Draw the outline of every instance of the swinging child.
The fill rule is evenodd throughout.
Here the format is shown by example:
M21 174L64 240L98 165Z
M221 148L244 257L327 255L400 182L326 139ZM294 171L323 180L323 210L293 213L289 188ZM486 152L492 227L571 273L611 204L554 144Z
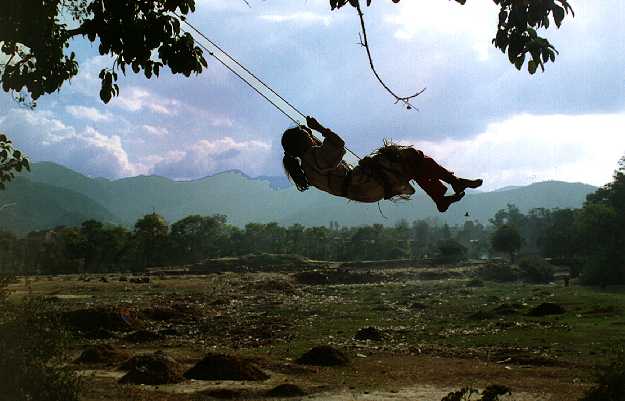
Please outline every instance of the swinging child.
M458 177L413 147L387 143L371 155L363 158L354 169L344 161L345 143L337 134L324 127L312 117L306 117L308 127L302 126L289 129L284 132L281 140L284 151L283 165L288 176L300 191L307 190L311 185L325 192L359 202L375 202L385 199L402 198L407 199L416 192L409 181L414 180L435 203L439 212L445 212L451 204L462 199L467 188L479 188L483 181L479 179L472 180ZM455 194L444 196L448 189L442 182L450 184ZM324 138L323 143L313 135L311 128L320 133Z

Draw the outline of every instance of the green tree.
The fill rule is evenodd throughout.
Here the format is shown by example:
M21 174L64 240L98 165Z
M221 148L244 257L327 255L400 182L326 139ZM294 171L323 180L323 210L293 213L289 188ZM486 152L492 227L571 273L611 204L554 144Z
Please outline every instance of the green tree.
M580 246L586 258L586 265L583 278L589 283L602 284L625 284L625 156L619 160L617 169L614 173L612 181L588 196L587 200L577 218L577 226L581 237Z
M442 240L437 243L437 254L435 260L440 263L457 263L466 260L467 252L467 248L457 241L450 239L445 239L447 240Z
M0 50L8 60L0 69L0 79L4 91L15 93L19 99L24 100L26 94L35 102L40 96L60 90L63 84L78 73L79 65L75 52L71 50L75 37L81 37L98 44L100 55L110 55L114 60L110 68L102 69L99 76L101 83L100 97L105 103L119 93L118 71L125 75L127 68L138 74L141 70L147 78L158 77L161 68L167 66L173 74L181 73L187 76L201 72L206 63L200 48L196 46L191 35L181 30L181 17L195 10L195 0L153 0L131 1L107 0L6 0L0 18Z
M518 229L511 225L504 224L498 227L493 234L491 241L492 248L497 252L507 253L510 257L511 262L514 263L516 253L520 250L522 241Z
M140 267L148 267L155 266L163 262L166 258L168 243L168 233L169 229L168 225L163 217L155 213L151 213L143 217L136 222L134 228L134 238L136 242Z
M412 236L411 253L413 257L423 257L426 252L427 246L429 242L431 234L431 229L429 224L424 220L419 220L417 221L413 221L411 228L412 230Z
M507 225L512 226L520 230L525 226L527 218L523 213L521 213L517 206L513 204L507 204L506 209L501 209L496 212L493 218L489 219L490 223L496 227Z
M578 210L568 209L556 209L551 212L546 227L545 227L539 244L541 252L544 257L555 258L570 258L579 255L581 248L580 249L579 233L577 223Z
M18 240L14 233L4 231L0 231L0 274L13 273L17 273L17 266L19 257L18 244Z
M171 225L170 239L173 247L173 254L177 261L188 262L195 262L207 257L221 256L220 254L224 244L226 236L226 232L225 227L227 219L225 215L216 215L208 217L197 215L191 215Z

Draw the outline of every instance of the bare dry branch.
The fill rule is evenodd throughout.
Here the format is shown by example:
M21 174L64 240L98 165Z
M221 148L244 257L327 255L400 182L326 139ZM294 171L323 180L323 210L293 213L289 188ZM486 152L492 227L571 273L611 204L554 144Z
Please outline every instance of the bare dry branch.
M370 47L369 47L364 19L364 15L360 6L359 0L355 0L352 4L354 4L360 19L362 35L359 34L360 41L360 45L364 47L366 50L371 70L376 78L386 91L392 95L396 99L395 103L402 102L409 110L412 109L419 110L414 108L410 102L410 100L418 96L426 90L426 87L409 96L399 96L392 90L388 86L382 79L376 69L372 57Z

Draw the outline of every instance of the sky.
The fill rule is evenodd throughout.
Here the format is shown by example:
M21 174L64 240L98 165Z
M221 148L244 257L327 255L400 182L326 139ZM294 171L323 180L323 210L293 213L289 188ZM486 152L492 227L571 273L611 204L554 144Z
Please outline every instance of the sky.
M413 145L461 176L484 178L486 190L547 180L557 180L602 185L608 182L625 150L625 4L620 0L571 0L576 18L567 17L559 31L553 26L545 33L560 53L555 62L533 76L516 70L490 42L495 34L498 9L492 1L470 0L463 6L452 0L375 1L365 12L369 40L377 70L390 87L403 96L425 87L426 91L412 102L418 110L406 110L384 91L370 71L364 48L358 44L359 20L352 7L330 12L328 0L248 0L250 7L242 0L197 0L197 9L189 20L305 114L314 116L323 124L341 135L353 151L363 156L381 145L384 138ZM208 55L209 65L202 74L187 78L166 73L150 80L133 73L120 77L121 95L106 105L99 100L99 69L112 66L112 58L97 54L97 47L78 39L72 45L80 60L80 73L58 93L41 98L35 111L18 106L7 93L0 93L0 128L34 161L54 161L88 175L113 179L144 174L154 174L182 180L196 179L234 168L252 176L282 174L280 136L293 123Z

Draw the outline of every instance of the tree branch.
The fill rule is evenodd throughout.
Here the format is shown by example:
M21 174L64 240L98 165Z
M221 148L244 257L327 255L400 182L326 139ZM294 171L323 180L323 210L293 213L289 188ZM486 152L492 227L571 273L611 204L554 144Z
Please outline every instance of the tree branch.
M67 30L65 33L66 35L66 39L69 39L75 36L80 35L86 35L87 33L86 29L85 29L84 25L80 25L80 26L74 29Z
M364 19L364 15L360 6L359 0L353 2L358 13L360 20L362 35L361 37L359 33L360 41L360 45L364 47L366 50L371 70L376 78L386 91L392 95L396 99L395 103L400 102L404 103L409 110L415 108L410 104L410 100L418 96L426 90L426 87L409 96L405 96L403 97L398 95L392 90L388 86L382 79L375 68L370 49L368 42Z

